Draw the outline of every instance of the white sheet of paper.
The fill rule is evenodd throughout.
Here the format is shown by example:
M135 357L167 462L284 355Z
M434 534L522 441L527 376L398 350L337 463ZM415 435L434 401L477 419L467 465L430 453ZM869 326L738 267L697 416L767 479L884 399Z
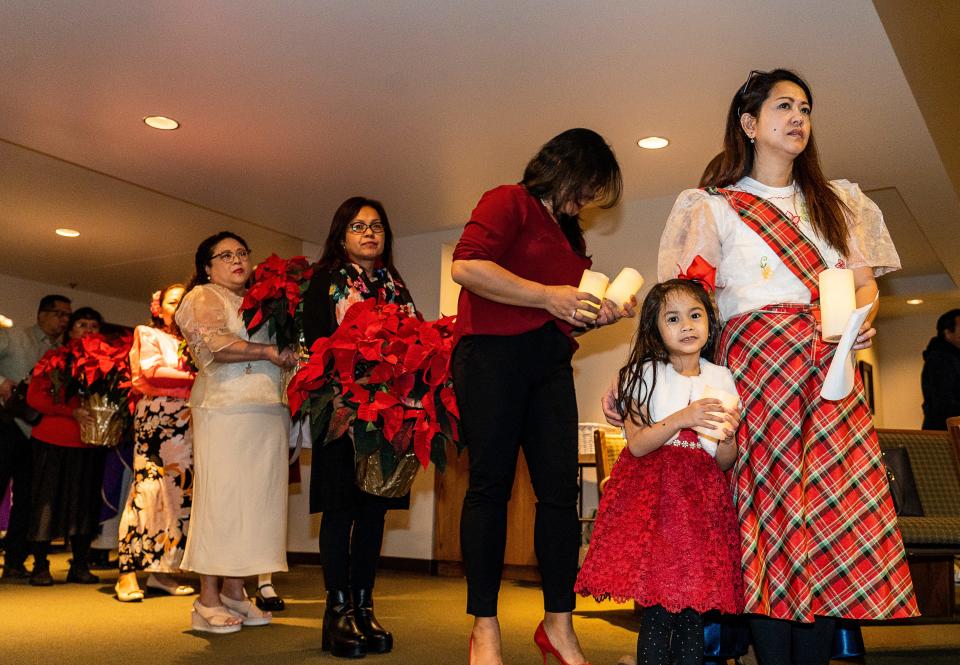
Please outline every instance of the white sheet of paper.
M852 348L856 341L859 331L869 312L876 302L876 297L873 302L857 309L852 313L839 342L822 387L820 394L823 399L834 401L841 400L847 397L853 389L854 383L854 366L852 356Z

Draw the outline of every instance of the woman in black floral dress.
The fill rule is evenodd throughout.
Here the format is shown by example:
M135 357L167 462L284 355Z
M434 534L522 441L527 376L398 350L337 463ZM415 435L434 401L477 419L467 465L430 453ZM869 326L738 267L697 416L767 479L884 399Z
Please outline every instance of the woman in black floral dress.
M142 570L151 572L145 586L172 595L189 595L195 591L192 587L179 584L170 574L178 572L184 550L191 507L192 463L192 436L190 428L190 411L186 404L194 378L180 351L181 339L173 317L184 291L184 285L172 284L155 294L151 304L152 326L137 326L130 355L133 388L143 396L137 404L134 423L135 438L134 479L119 527L119 562L120 574L116 587L117 598L124 602L141 600L144 595L138 584L136 573Z

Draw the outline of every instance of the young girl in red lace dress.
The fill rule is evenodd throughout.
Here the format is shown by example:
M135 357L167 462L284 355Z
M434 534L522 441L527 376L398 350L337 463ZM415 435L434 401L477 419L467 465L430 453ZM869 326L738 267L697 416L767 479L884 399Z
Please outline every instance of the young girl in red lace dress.
M637 651L638 664L701 664L704 651L702 614L713 609L736 614L743 609L743 596L737 521L730 490L722 472L732 466L736 458L735 431L739 423L738 411L724 409L720 400L701 397L707 385L736 395L733 378L728 369L709 363L701 355L711 356L718 334L718 321L712 302L700 282L676 279L655 285L645 299L629 362L619 372L619 395L624 396L624 429L628 445L614 466L602 498L590 548L576 583L577 593L622 602L633 599L643 608ZM717 438L699 435L693 427L717 430Z

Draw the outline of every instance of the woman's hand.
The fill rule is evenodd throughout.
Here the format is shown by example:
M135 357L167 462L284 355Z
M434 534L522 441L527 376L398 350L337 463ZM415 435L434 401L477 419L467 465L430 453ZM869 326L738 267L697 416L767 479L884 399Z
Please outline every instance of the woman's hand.
M622 427L624 423L620 408L620 403L618 391L618 380L614 379L601 399L601 405L604 416L607 422L611 425L617 427Z
M702 398L691 403L684 409L678 412L680 428L685 429L699 427L718 428L728 417L721 401L714 398Z
M85 426L89 427L93 425L94 421L91 413L84 408L80 407L73 410L72 414L74 418L82 427Z
M281 351L272 345L268 345L266 351L266 359L277 366L285 369L295 367L297 363L297 353L291 348L286 348Z
M567 285L554 285L550 286L544 286L543 307L551 315L572 325L577 328L584 328L595 322L578 313L577 309L586 309L591 305L596 310L601 310L601 301L594 296L585 292L580 292L577 288ZM585 305L582 301L586 301L589 305Z
M872 346L872 338L878 333L869 321L865 321L860 330L853 347L854 350L859 350L869 348Z

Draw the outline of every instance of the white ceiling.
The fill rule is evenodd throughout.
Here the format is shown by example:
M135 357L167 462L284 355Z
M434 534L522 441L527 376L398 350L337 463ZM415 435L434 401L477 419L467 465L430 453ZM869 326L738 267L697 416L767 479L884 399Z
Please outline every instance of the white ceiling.
M572 125L593 127L611 142L622 164L627 200L666 197L694 184L707 161L719 148L725 106L750 69L788 66L805 74L814 89L816 134L827 176L848 178L877 193L905 259L904 279L940 274L947 289L960 282L960 203L876 11L870 0L595 1L556 0L269 2L242 0L142 2L40 2L4 0L0 10L0 272L139 299L161 281L184 276L199 238L226 227L242 232L256 247L297 254L301 240L321 242L336 204L358 192L384 200L399 236L461 226L481 192L500 182L519 180L524 163L543 141ZM139 119L153 113L175 116L183 126L173 133L150 130ZM634 142L649 133L669 136L673 145L661 152L640 151ZM72 242L52 236L55 226L74 226L84 233Z

